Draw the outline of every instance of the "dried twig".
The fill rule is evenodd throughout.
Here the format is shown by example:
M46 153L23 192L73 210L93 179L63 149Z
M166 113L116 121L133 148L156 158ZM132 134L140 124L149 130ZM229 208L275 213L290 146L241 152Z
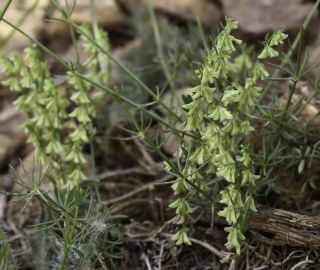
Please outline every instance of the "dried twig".
M189 238L191 242L199 245L205 248L214 254L221 259L224 259L225 257L223 253L216 248L206 242L190 237ZM165 233L161 233L160 235L166 238L170 238L170 239L174 236L171 234Z
M141 258L146 264L148 270L152 270L152 269L149 259L144 252L143 254L142 252Z
M147 169L139 167L135 167L126 169L113 170L109 170L97 175L97 177L93 178L84 179L81 183L96 182L102 182L111 178L130 175L132 174L149 175L156 176L154 175L159 175L159 168L163 165L159 163L155 163L160 166L158 168L154 166L153 166L149 168L149 166Z
M306 260L302 261L301 261L293 266L293 267L290 268L290 270L302 269L301 267L308 264L313 264L315 263L307 258Z
M104 204L108 204L107 205L121 202L122 201L126 200L135 195L146 190L155 185L168 181L174 177L171 175L165 175L165 176L157 180L150 183L146 184L127 193L121 196L105 201Z

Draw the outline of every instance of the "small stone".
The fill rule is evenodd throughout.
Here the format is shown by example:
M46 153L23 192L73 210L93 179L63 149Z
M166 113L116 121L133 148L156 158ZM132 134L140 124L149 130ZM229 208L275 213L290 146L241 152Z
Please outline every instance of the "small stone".
M160 0L152 2L156 11L160 11L168 14L173 15L183 20L188 21L196 21L199 17L200 22L207 27L214 29L218 26L220 21L222 17L222 12L218 6L213 1L205 0L181 0L177 1L167 0ZM123 5L129 9L132 9L135 5L140 4L147 5L151 0L119 0Z
M287 32L297 33L300 29L305 20L309 14L313 6L313 3L300 0L247 0L222 0L222 4L224 8L225 13L230 16L235 20L239 22L239 27L245 33L257 35L265 34L281 26Z
M108 30L112 30L124 24L125 20L124 16L121 11L115 0L106 0L102 1L95 1L95 6L98 25ZM92 23L92 17L90 4L90 0L78 0L74 11L72 14L72 18L78 23Z
M70 30L68 25L64 22L57 22L59 21L51 22L50 21L43 24L46 26L41 30L41 35L45 40L49 40L50 47L55 51L61 52L70 56L74 58L74 46L69 46L72 41L70 34ZM98 26L108 31L117 29L125 24L125 18L115 0L105 0L103 1L95 1L96 18ZM93 21L91 8L90 4L91 0L78 0L71 16L71 17L78 25L87 24L91 25ZM62 14L57 10L55 10L48 16L54 18L62 18ZM80 57L83 57L83 52L80 47ZM64 4L64 0L60 0L62 5Z

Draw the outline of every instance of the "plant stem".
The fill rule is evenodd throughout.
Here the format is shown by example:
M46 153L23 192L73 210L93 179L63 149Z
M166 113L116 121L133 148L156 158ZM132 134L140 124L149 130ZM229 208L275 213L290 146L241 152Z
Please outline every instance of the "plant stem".
M7 1L3 9L0 14L0 21L4 20L3 19L3 15L4 16L12 1L13 0L7 0Z
M302 58L301 49L304 30L304 29L302 26L302 28L300 31L300 37L299 42L298 57L298 61L296 71L294 77L294 82L290 90L289 97L288 97L283 116L284 119L287 114L288 110L290 106L291 101L297 84L300 79L301 73L301 60Z
M75 208L75 213L72 221L72 225L71 229L70 234L67 235L67 237L65 245L64 255L61 267L60 269L63 270L65 269L71 246L72 246L72 241L73 235L76 227L77 219L78 221L79 207L80 207L78 199L76 199L77 203L76 207ZM76 195L79 196L79 194Z
M162 47L160 33L158 24L155 16L153 7L149 1L148 3L148 7L151 19L152 29L153 27L154 36L157 48L157 52L161 67L166 78L170 85L171 89L174 89L174 87L171 76L170 77L170 72L166 62L165 59Z

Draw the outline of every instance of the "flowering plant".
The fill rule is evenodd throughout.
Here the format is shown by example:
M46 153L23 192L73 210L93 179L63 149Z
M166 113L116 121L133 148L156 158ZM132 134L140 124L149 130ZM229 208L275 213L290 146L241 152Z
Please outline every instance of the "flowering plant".
M245 238L244 233L246 216L248 211L257 211L253 197L259 176L255 174L254 166L249 149L243 140L245 136L254 130L247 114L255 108L262 89L258 85L258 81L266 78L268 74L261 60L278 56L278 52L273 47L282 43L287 37L279 28L272 35L266 37L262 51L254 63L244 55L232 58L236 49L242 42L231 34L232 30L237 29L237 23L230 18L226 18L226 24L215 40L213 47L208 53L201 68L195 72L199 81L198 85L189 90L189 95L183 98L186 104L182 107L186 110L185 125L185 131L193 134L195 139L191 142L187 140L182 141L181 145L177 152L178 166L166 163L166 169L174 174L179 167L179 172L172 188L178 197L170 206L175 209L179 222L183 227L173 236L177 244L191 244L187 234L187 225L188 215L193 212L192 202L210 191L210 176L214 175L219 179L226 180L220 188L220 197L219 202L222 209L217 214L225 219L229 225L225 229L228 233L228 241L226 245L229 250L235 248L237 253L240 253L241 243ZM235 74L245 74L245 76L237 80Z
M92 120L96 114L96 100L101 97L92 95L92 86L79 76L81 69L87 70L85 76L93 78L98 82L108 83L110 76L110 60L103 54L83 35L83 47L90 55L83 67L73 68L67 72L66 80L71 89L70 93L62 94L52 75L46 62L40 60L40 53L35 44L24 50L24 57L15 56L9 57L1 55L0 60L4 74L8 78L1 83L7 86L13 91L18 92L19 96L14 103L18 109L26 114L27 118L23 124L24 131L29 135L28 142L32 143L35 149L35 159L43 163L48 162L55 173L53 179L61 186L73 187L81 180L85 178L83 171L86 161L82 151L85 144L89 141L90 135L93 131ZM98 44L108 50L110 46L106 33L100 30L93 34L88 27L84 26L80 29L95 40ZM71 112L68 111L73 108Z

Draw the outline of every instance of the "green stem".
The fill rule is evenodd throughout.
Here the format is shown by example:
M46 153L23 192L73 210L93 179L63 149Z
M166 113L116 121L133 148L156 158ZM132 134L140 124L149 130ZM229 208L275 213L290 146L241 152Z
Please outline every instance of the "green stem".
M101 205L101 199L99 190L98 185L97 172L96 168L95 153L94 143L93 138L94 140L93 131L90 136L90 152L92 167L92 178L94 179L93 183L94 187L98 202L99 205Z
M111 89L86 77L80 73L77 73L78 76L84 80L97 87L108 93L112 94L114 97L118 98L122 101L123 101L132 106L142 111L153 118L154 119L158 121L165 126L171 129L173 133L181 138L182 136L180 135L181 133L191 137L195 137L192 134L188 133L188 134L183 131L181 131L177 129L171 125L164 119L155 113L151 111L146 109L143 105L137 104L131 100L122 95L120 95L116 93Z
M18 27L7 20L3 18L2 17L2 21L23 35L31 41L35 43L38 47L53 58L65 67L69 69L70 69L70 64L68 63L62 58L58 55L53 52L37 40L32 37Z
M300 32L301 39L300 37L299 41L298 58L298 60L297 66L294 78L294 82L290 90L289 97L288 97L283 116L283 120L284 119L288 112L293 95L296 88L296 86L300 78L301 74L301 61L302 57L301 52L302 41L303 37L304 29L303 26Z
M174 86L172 81L171 78L170 72L166 62L165 59L162 47L160 33L156 18L155 16L153 7L149 1L148 3L148 7L151 19L152 29L153 27L154 36L157 48L157 52L161 67L166 78L170 85L171 89L174 89Z
M79 209L79 205L77 205L75 209L75 212L71 229L70 233L66 239L67 243L65 243L65 247L63 260L60 269L63 270L65 269L66 265L70 250L72 243L73 234L76 227L76 223L78 218Z
M3 15L4 16L12 1L13 0L7 0L7 1L3 9L0 14L0 21L4 20L3 19Z
M76 55L76 65L79 66L80 64L80 57L79 53L78 44L76 38L76 32L74 27L70 24L68 24L69 29L73 47ZM72 8L70 12L69 10L63 8L57 1L53 0L53 3L57 9L62 15L66 21L72 20L71 19L71 15L73 10ZM66 3L67 5L67 2Z

